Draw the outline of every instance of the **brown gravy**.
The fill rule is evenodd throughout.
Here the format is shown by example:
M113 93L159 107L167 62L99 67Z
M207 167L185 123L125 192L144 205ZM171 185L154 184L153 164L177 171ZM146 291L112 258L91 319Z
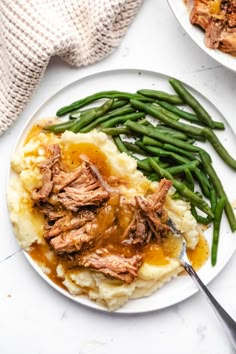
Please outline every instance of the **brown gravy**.
M195 270L199 270L204 264L207 260L209 256L209 246L207 242L207 241L203 235L200 235L199 241L195 249L193 250L187 250L187 254L190 261L191 261L192 265Z
M120 205L120 199L118 194L114 192L107 203L102 207L98 213L96 221L91 232L96 235L96 242L93 249L106 248L114 253L123 255L127 257L136 254L142 254L144 262L153 265L160 266L164 266L169 263L169 258L177 258L179 254L181 246L180 240L172 235L168 235L162 239L160 246L153 242L145 246L133 245L124 245L121 238L130 222L133 216L134 211L130 205ZM111 170L105 154L92 143L80 143L76 144L70 144L62 147L62 163L69 172L81 164L84 155L96 166L102 176L106 179L111 178ZM57 276L56 269L58 264L62 263L65 268L70 268L66 260L62 257L58 256L51 250L49 245L45 241L45 244L33 244L29 253L34 260L41 265L49 270L48 277L59 286L64 287L61 279ZM195 269L199 269L208 258L209 252L207 242L201 235L199 243L194 251L187 251ZM42 128L38 126L33 127L26 138L26 142L33 136L37 134Z
M151 244L144 247L143 252L143 261L150 265L157 266L166 266L169 262L169 257L172 258L178 257L179 251L181 246L176 238L171 238L164 240L162 245ZM40 244L36 243L31 246L31 249L29 253L33 260L35 261L44 268L46 268L50 271L47 274L50 279L56 284L63 288L65 288L62 282L63 280L57 276L56 268L59 263L63 264L63 267L68 268L67 262L50 250L49 244ZM205 238L201 234L198 244L194 250L189 250L187 251L189 259L190 259L195 270L199 270L207 260L209 255L209 247L207 242Z

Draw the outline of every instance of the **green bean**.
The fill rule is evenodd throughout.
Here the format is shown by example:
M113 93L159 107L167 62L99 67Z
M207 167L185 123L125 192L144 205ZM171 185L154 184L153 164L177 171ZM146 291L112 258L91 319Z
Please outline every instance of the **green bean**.
M180 158L179 157L178 162L185 164L190 162L190 160L196 160L196 157L188 151L184 151L184 150L174 146L170 144L162 144L161 148L164 150L177 154L177 156L182 156L182 162L180 162ZM197 179L201 189L202 193L208 198L210 195L210 185L207 178L204 174L199 168L195 168L193 172L195 175ZM142 140L144 145L145 145L149 142L155 146L159 146L158 144L159 142L151 138L144 136ZM151 146L147 149L146 150L150 152L151 152ZM173 158L175 156L176 158L176 155L175 155L171 157ZM146 148L144 146L143 148L144 150ZM165 156L168 156L167 152ZM153 149L152 151L153 153L154 151ZM155 153L157 153L157 151L156 150Z
M175 188L179 193L181 195L198 208L211 217L215 217L205 200L197 195L197 194L188 189L185 184L176 180L170 173L163 169L151 158L150 159L150 164L153 168L162 178L166 178L172 181L173 185Z
M145 113L139 112L134 112L136 113L131 113L126 115L118 116L108 120L102 123L101 126L103 128L110 128L116 126L116 125L124 123L129 120L136 121L144 117L145 117Z
M158 175L155 173L150 173L152 174L148 175L148 179L153 182L155 181L159 181Z
M115 99L113 102L112 107L111 105L110 111L112 111L118 108L120 108L128 104L129 102L129 100Z
M81 133L85 133L89 132L96 127L102 123L110 119L115 117L120 116L134 112L135 112L135 109L132 108L130 104L128 104L124 106L111 111L111 112L108 113L99 117L94 120L89 124L83 127L80 131Z
M201 151L204 157L205 161L211 164L212 163L212 159L209 153L205 150L201 148L199 148L199 155Z
M155 104L155 101L154 103L150 104L152 103L148 103L148 105L157 109L161 109L165 115L169 117L171 119L175 121L179 121L180 119L180 117L173 113L169 111L162 107L160 107L160 105Z
M213 218L209 216L205 217L202 216L197 214L197 213L196 209L194 205L191 205L191 212L194 217L198 223L205 225L209 225L209 224L213 219Z
M134 98L139 99L146 102L153 102L153 99L146 97L142 95L129 93L128 92L114 91L101 91L74 102L67 106L65 106L59 109L56 114L58 116L62 116L66 115L66 114L79 109L97 100L104 98L115 99L115 98L128 100L132 98Z
M192 123L205 126L206 124L199 120L198 116L197 115L183 110L170 103L161 101L157 101L158 105L159 105L169 111L176 114L177 115L181 118L182 118ZM223 122L213 121L213 128L216 129L224 130L225 128L224 124Z
M172 151L179 154L184 156L191 160L195 160L196 158L192 153L183 149L177 147L173 145L165 143L163 146L163 149L170 151Z
M184 133L176 130L168 126L161 124L157 124L154 128L159 131L163 131L161 132L172 135L172 137L177 139L184 140L188 140L188 136Z
M169 82L172 86L176 92L184 102L190 106L197 115L200 121L201 121L209 127L214 129L214 125L211 117L208 113L203 107L196 99L184 86L179 80L173 78L169 80Z
M149 159L148 158L144 159L141 159L143 160L137 159L137 165L139 169L146 171L152 172L153 170L151 166L150 167Z
M194 188L195 182L191 172L187 167L184 171L185 173L185 184L190 190L194 191Z
M163 109L149 105L137 100L131 98L130 103L134 108L135 108L144 112L145 112L158 119L167 125L178 130L182 131L186 133L189 133L193 135L202 135L202 129L197 127L192 126L184 123L180 123L176 121L173 120L165 115Z
M203 194L208 198L210 197L210 185L208 180L205 174L198 168L196 168L193 172L195 175L198 181L200 187Z
M113 128L107 128L101 129L101 131L110 136L116 136L122 134L130 135L131 134L131 130L126 127L115 127Z
M195 140L202 142L206 142L207 139L206 139L204 135L196 135L188 134L188 137Z
M210 189L210 198L211 208L214 213L215 211L215 210L217 202L217 196L215 188L213 184L211 184Z
M225 130L225 126L223 122L215 121L213 119L213 129L221 130ZM201 125L203 125L202 123Z
M93 107L83 110L77 110L72 112L69 116L70 119L80 118L83 117L83 114L88 112L89 111L100 107ZM127 105L128 103L128 101L126 100L122 100L116 99L118 100L114 100L112 105L110 109L110 111L112 111L118 108L120 108Z
M203 136L204 134L213 147L218 154L226 164L235 170L236 170L236 161L228 152L224 147L217 137L213 131L207 128L204 128L203 131Z
M82 118L84 119L76 120L70 129L72 132L76 133L80 131L81 129L82 128L87 125L93 121L97 118L103 115L107 112L108 112L113 103L113 99L109 99L111 100L108 100L101 106L93 110L88 112L89 113Z
M188 140L187 138L183 137L183 135L178 134L182 132L176 131L176 133L172 133L167 131L168 130L156 129L156 126L154 129L161 132L164 135L166 135L172 138L172 139L176 139L181 140L187 142Z
M98 114L100 114L102 107L99 107L90 109L82 111L81 110L80 119L81 120L75 120L77 121L71 120L61 123L53 125L45 126L44 129L55 133L56 134L58 134L63 132L66 130L73 130L75 125L81 125L83 121L83 125L84 123L84 119L88 121L90 119L94 119L94 117ZM110 105L109 101L107 101L107 103L103 105L103 108L106 109L106 107ZM131 110L132 110L131 106L130 109Z
M191 171L195 169L199 164L199 161L197 160L193 160L195 161L191 161L191 162L176 166L173 166L166 169L167 171L173 175L174 175L185 172L186 168L187 169Z
M177 147L173 145L166 143L163 144L156 140L147 136L143 136L142 143L143 141L144 145L151 145L161 147L165 150L171 151L184 156L191 160L195 160L196 158L192 153L183 149Z
M73 119L62 123L56 124L45 126L44 125L43 129L54 133L57 134L63 133L65 130L69 130L72 126L74 123Z
M128 155L132 155L128 150L119 136L115 136L114 135L113 140L115 143L115 144L120 152L122 153L123 152L127 153Z
M154 108L161 109L166 116L175 121L179 121L180 119L180 117L172 112L171 112L166 109L162 107L157 106L159 105L155 106L153 103L152 105Z
M150 159L149 157L144 159L139 159L134 156L131 156L136 160L137 164L137 167L142 170L149 172L153 172L154 171L152 167L150 165ZM158 157L152 157L152 158L155 162L160 163Z
M188 121L196 123L199 122L198 116L197 115L183 110L177 107L176 106L176 105L166 102L158 100L153 104L157 104L169 111L177 115L181 118L188 120Z
M173 200L177 200L181 199L181 195L177 192L176 192L171 196Z
M89 112L94 110L95 109L99 107L93 107L83 110L78 110L73 112L69 115L69 119L73 119L72 120L74 119L81 118Z
M190 144L189 144L184 141L177 139L173 139L172 137L155 130L155 128L147 126L143 126L135 122L129 121L128 121L124 124L133 131L153 138L161 141L162 142L169 143L184 149L188 151L197 152L199 151L199 148Z
M164 144L160 142L155 139L151 138L148 136L144 135L142 139L142 141L144 145L148 145L160 147L164 147Z
M144 144L140 146L145 150L149 152L151 152L163 157L164 156L168 156L173 158L173 159L181 164L187 164L191 163L191 160L193 160L198 161L198 162L193 170L193 172L195 175L197 179L201 189L202 193L208 198L210 195L210 185L207 178L204 174L197 166L200 162L192 155L190 160L187 158L177 153L171 151L165 150L164 151L165 144L163 145L163 149L159 149L153 146L148 146ZM144 141L144 136L143 139Z
M161 129L154 127L154 129L160 132L165 135L169 136L173 139L183 140L183 141L187 142L188 139L182 135L182 132L176 131L175 133L171 132L166 131L168 130L162 129Z
M167 162L160 161L159 164L160 167L164 169L168 169L166 168L170 167L170 164Z
M186 140L186 142L190 144L194 144L196 140L197 139L192 139L194 138Z
M199 155L201 150L202 151L205 157L208 161L208 163L212 163L212 159L209 153L205 150L199 147L199 153L198 151ZM210 182L208 182L209 187L210 186Z
M154 126L150 123L152 122L150 122L145 118L143 119L141 119L138 123L145 126Z
M191 157L194 157L190 160L180 155L170 151L165 151L162 149L158 149L153 146L153 147L145 145L140 145L141 144L136 142L136 144L139 144L140 147L149 152L151 152L163 157L164 156L170 157L174 159L176 161L181 164L190 164L192 159L197 161L198 161L198 162L192 170L196 177L201 189L202 193L208 198L210 195L210 185L208 181L206 176L204 174L197 166L199 162L194 156ZM163 149L165 145L164 143L163 147ZM174 167L177 168L177 167L178 166Z
M225 192L221 182L214 169L211 163L209 163L209 159L207 155L206 155L204 151L200 151L200 157L204 168L209 177L211 182L215 188L217 195L219 198L224 197L226 197L225 210L228 221L232 231L233 233L236 229L236 220L234 212L232 207Z
M181 164L184 164L189 163L189 160L188 160L184 157L173 152L164 150L164 149L153 146L143 145L143 147L146 151L151 152L157 155L162 157L165 156L173 158L176 161Z
M182 99L177 95L170 94L165 92L161 91L146 89L140 89L142 90L138 90L137 92L142 95L156 99L162 100L170 103L177 104L182 104L184 103Z
M124 144L129 151L140 154L145 156L147 155L146 151L145 151L136 144L135 144L128 142L124 142Z
M195 191L195 195L196 193L199 197L203 198L202 194L198 191Z
M223 211L225 206L226 201L226 197L224 196L218 200L218 201L216 205L215 212L215 217L213 223L213 238L211 252L211 262L212 266L215 266L217 261L218 246L219 240L220 231L220 227L222 216Z
M136 145L143 149L144 151L145 147L143 143L143 142L139 139L135 141L135 145Z

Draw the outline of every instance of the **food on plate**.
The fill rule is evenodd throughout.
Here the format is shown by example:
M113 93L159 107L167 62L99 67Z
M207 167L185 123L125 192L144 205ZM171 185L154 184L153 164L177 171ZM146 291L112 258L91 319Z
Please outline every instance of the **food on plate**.
M112 311L120 307L129 299L146 296L180 273L182 269L177 259L181 244L177 235L180 231L187 240L188 248L193 250L197 248L201 231L190 211L190 203L172 198L174 192L171 181L162 178L160 182L152 182L136 169L136 161L124 153L120 153L110 138L101 132L81 133L76 134L68 131L59 136L42 130L39 122L27 135L24 145L17 150L12 160L13 175L11 179L8 194L8 201L11 219L20 245L36 260L51 279L74 295L87 294L89 298L106 306ZM204 247L206 252L204 262L207 257L207 246Z
M190 20L193 25L197 25L201 27L205 32L205 43L208 48L218 49L224 52L236 56L236 4L235 0L187 0L191 10L190 15Z
M131 299L147 296L181 273L182 268L178 259L182 246L182 236L186 239L189 257L198 270L208 258L208 244L203 235L203 230L212 224L213 236L211 247L211 264L216 265L221 218L224 210L232 231L236 230L236 221L233 209L216 172L210 155L205 149L205 144L211 144L221 159L232 169L236 169L236 162L217 137L217 130L225 129L224 123L213 120L201 104L181 82L175 79L169 79L175 93L146 89L139 90L135 93L116 91L98 92L59 109L55 118L40 120L29 130L22 145L18 147L12 159L12 172L8 194L10 217L20 244L39 265L51 280L75 296L86 296L111 310L118 309ZM68 120L59 121L61 116L68 116Z

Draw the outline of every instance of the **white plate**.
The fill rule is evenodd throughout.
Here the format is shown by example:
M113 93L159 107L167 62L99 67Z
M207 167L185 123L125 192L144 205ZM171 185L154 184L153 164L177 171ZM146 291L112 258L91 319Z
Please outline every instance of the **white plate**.
M43 117L52 117L59 108L72 102L78 99L99 91L108 90L120 90L134 92L139 89L146 88L164 90L168 92L173 92L168 82L168 76L162 74L149 71L130 69L121 69L94 74L78 80L67 86L47 100L33 115L29 120L19 138L17 143L16 148L21 145L28 130L37 120ZM129 301L124 307L117 311L120 313L140 313L164 308L177 303L191 296L197 291L196 287L192 281L188 276L181 276L172 280L162 288L149 297ZM236 247L236 236L232 234L224 216L221 227L221 235L219 245L218 263L213 269L209 261L200 269L199 274L204 282L208 283L219 274L231 257ZM223 121L226 127L226 131L221 131L218 135L232 155L236 156L236 141L234 133L219 111L208 100L195 90L186 85L195 96L213 116L215 120ZM222 181L228 182L224 184L226 190L232 201L236 196L235 173L222 162L214 152L211 147L205 144L213 159L215 167ZM27 253L24 253L30 263L39 274L45 280L55 289L72 300L95 309L104 310L104 308L89 300L88 298L80 296L74 297L51 281L42 271L40 267L35 263ZM206 232L207 239L211 244L212 228Z
M224 66L236 72L236 57L230 55L222 52L218 50L207 48L204 41L205 35L204 31L197 26L191 25L189 18L189 12L183 0L168 0L169 5L178 21L187 33L198 46L202 49L211 57Z

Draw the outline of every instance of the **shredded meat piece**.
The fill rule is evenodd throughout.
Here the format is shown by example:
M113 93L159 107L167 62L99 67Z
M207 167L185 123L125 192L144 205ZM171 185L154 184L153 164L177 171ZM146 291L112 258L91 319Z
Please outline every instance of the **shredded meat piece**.
M89 244L90 243L94 240L94 236L88 233L88 223L77 229L73 229L51 239L50 243L53 248L57 254L68 254L81 250L82 247Z
M236 0L223 0L219 1L218 5L212 1L206 0L194 0L192 10L190 16L190 20L192 24L199 25L205 32L205 42L207 47L215 49L219 49L224 52L234 55L236 55Z
M142 244L149 243L153 235L159 243L161 240L161 236L165 235L167 231L171 230L169 225L167 224L168 216L163 207L165 201L166 195L172 184L170 180L162 179L157 189L153 195L147 199L140 196L135 196L136 204L136 210L133 218L123 237L123 238L127 238L123 241L123 244Z
M206 30L207 27L210 19L210 16L208 2L207 0L194 0L192 10L190 15L190 19L191 23L199 26L203 29Z
M74 229L78 229L89 221L93 220L95 217L95 212L93 211L85 210L74 216L74 217L69 214L59 219L55 222L53 226L48 225L47 227L48 231L44 234L45 239L50 239L61 234Z
M162 179L159 184L157 189L151 197L150 200L151 200L153 209L162 209L168 192L172 185L172 183L171 181L166 179Z
M58 200L68 209L73 211L77 211L81 206L92 205L100 205L104 200L108 199L109 195L108 191L104 189L97 177L92 170L88 162L83 162L74 173L73 178L71 178L71 174L69 174L69 183L66 183L66 179L67 178L63 177L64 182L67 186L63 188L63 191L58 194ZM77 178L74 178L75 174Z
M55 193L61 191L65 187L75 181L83 172L83 165L81 168L81 166L74 171L70 172L65 172L59 169L57 165L56 168L54 170L54 176L53 178L54 188L53 188Z
M48 148L50 156L39 166L42 177L42 187L38 190L33 191L32 195L32 199L37 202L47 202L51 204L62 204L65 208L76 212L81 206L90 205L98 205L109 197L109 192L103 187L101 182L93 171L89 162L85 161L76 169L71 172L66 172L61 169L59 163L60 155L60 149L58 145L53 145Z
M41 203L37 205L38 211L45 215L48 219L49 222L54 221L66 215L67 211L66 213L65 209L60 206L61 205L56 206L46 202L41 202Z
M35 201L46 201L53 188L53 184L52 177L53 177L52 170L53 165L57 163L59 161L60 155L60 149L58 145L53 145L48 147L48 151L50 155L50 157L44 162L39 166L42 176L42 187L38 190L33 191L32 195L32 199Z
M122 237L123 241L121 242L124 244L142 244L149 243L153 234L151 229L150 229L145 217L144 217L140 211L141 210L135 210L134 213L133 217L130 223Z
M85 256L83 256L79 262L79 265L97 270L102 273L110 277L122 280L123 281L128 284L132 283L137 274L142 262L142 256L138 255L133 256L128 258L123 256L117 255L109 254L106 250L102 249Z
M88 205L93 205L97 206L101 204L102 202L108 198L108 192L105 191L100 187L90 191L90 188L86 189L82 187L80 190L77 188L67 187L64 192L59 194L58 197L59 201L66 207L66 209L76 212L81 207Z
M223 52L228 53L234 55L236 55L236 27L235 27L231 29L227 27L221 34L221 38L219 47Z
M227 14L227 20L229 27L236 27L236 9L235 7L234 13Z
M219 46L221 38L221 34L224 29L224 23L222 23L222 21L212 19L210 20L209 21L208 26L206 29L206 34L205 38L206 46L210 48L217 49Z

